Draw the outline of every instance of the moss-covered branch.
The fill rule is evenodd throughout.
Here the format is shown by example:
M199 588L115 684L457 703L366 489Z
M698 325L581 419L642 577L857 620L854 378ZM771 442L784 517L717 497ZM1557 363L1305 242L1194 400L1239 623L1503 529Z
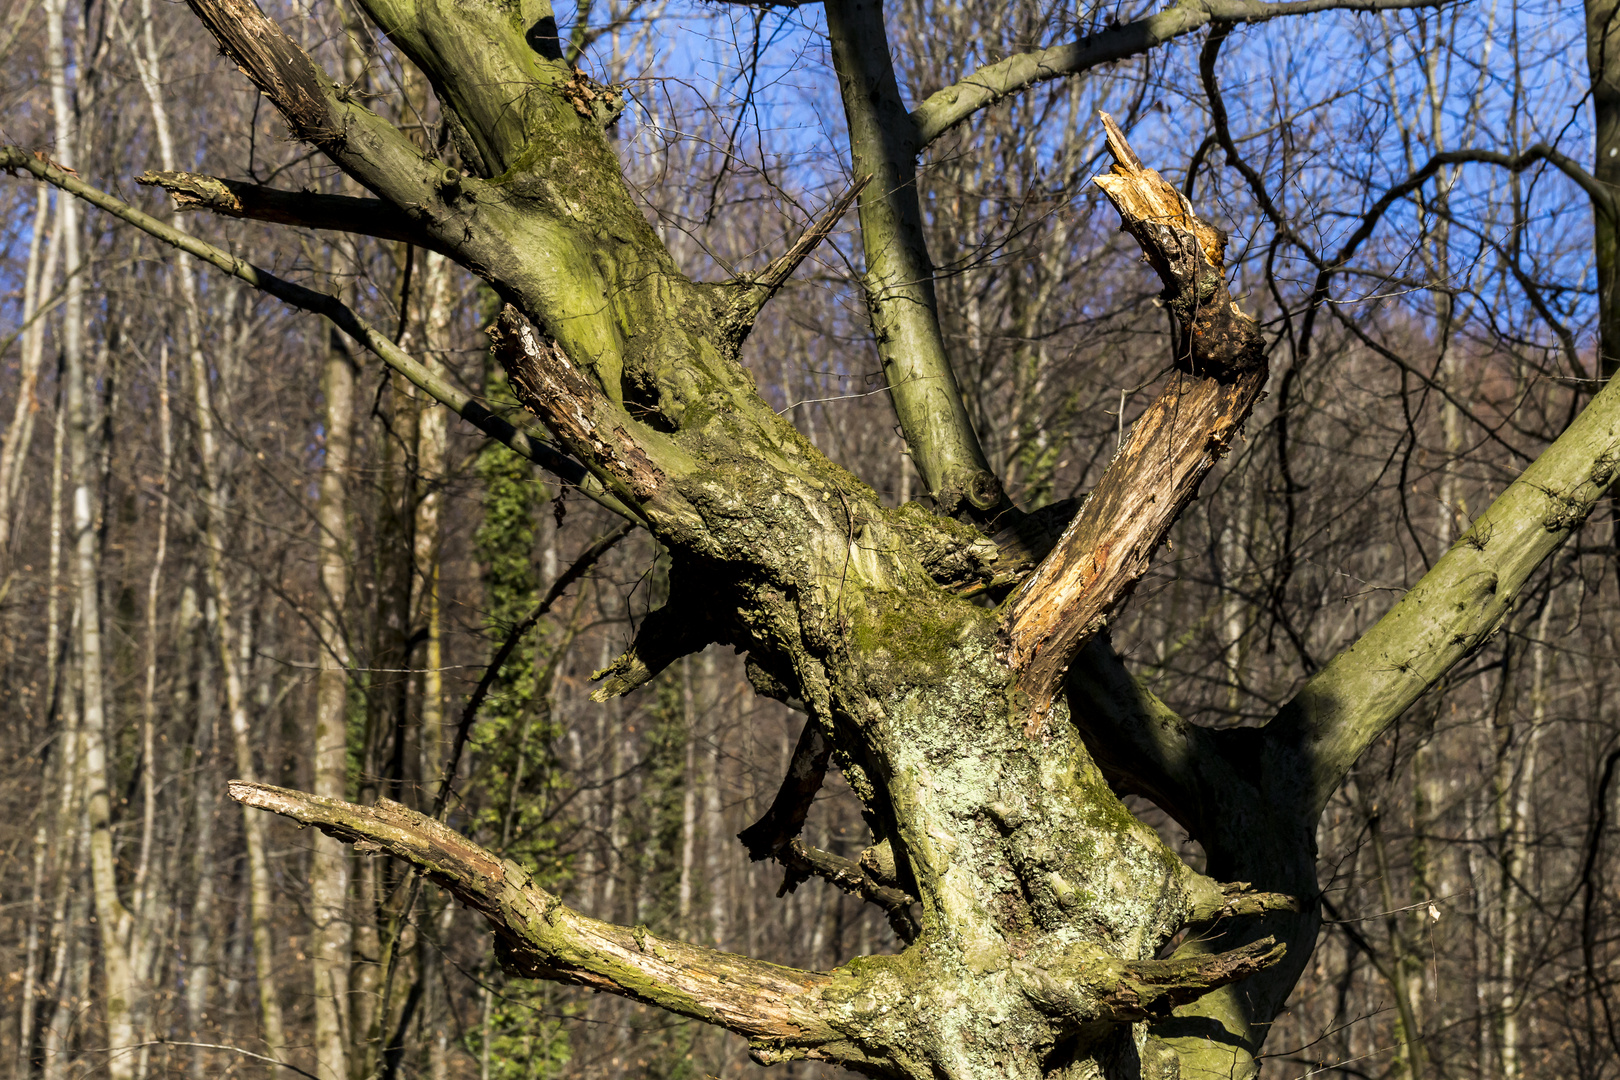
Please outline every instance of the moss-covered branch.
M1200 841L1208 835L1208 823L1217 815L1226 795L1241 797L1241 789L1229 792L1222 783L1231 779L1215 746L1220 733L1190 723L1171 709L1130 673L1116 653L1106 633L1100 633L1079 650L1066 675L1070 717L1098 766L1116 791L1148 797Z
M224 51L280 113L294 136L319 148L360 183L399 206L416 205L425 216L445 208L438 194L444 179L444 166L433 162L391 124L348 97L320 67L251 0L187 0L190 7Z
M826 9L833 56L846 113L854 173L872 178L859 197L859 211L866 266L863 278L869 312L890 395L913 460L941 512L991 512L1005 503L1000 483L990 469L966 409L946 348L939 320L932 265L924 237L916 179L917 140L912 121L902 104L884 27L881 0L827 0Z
M1077 75L1102 65L1139 55L1173 39L1217 23L1255 23L1285 16L1333 10L1367 11L1439 6L1438 0L1295 0L1291 2L1263 2L1259 0L1182 0L1160 13L1084 36L1075 41L1011 57L982 66L967 77L932 94L911 113L919 151L979 111L1041 82Z
M1313 822L1355 760L1413 703L1462 658L1482 645L1508 615L1532 572L1582 525L1620 471L1620 380L1611 380L1560 436L1475 520L1470 528L1384 617L1308 682L1264 730L1280 752L1296 756L1299 788L1281 789L1290 774L1280 772L1272 797L1288 799Z

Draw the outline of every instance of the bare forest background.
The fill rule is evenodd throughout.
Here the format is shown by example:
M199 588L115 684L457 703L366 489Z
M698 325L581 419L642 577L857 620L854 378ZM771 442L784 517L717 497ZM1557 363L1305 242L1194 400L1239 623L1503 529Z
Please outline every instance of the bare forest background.
M752 692L739 658L713 647L625 701L591 702L589 674L616 656L666 585L653 544L439 408L312 318L162 249L152 238L22 178L0 186L0 1074L52 1080L100 1075L112 1054L135 1056L137 1077L288 1076L314 1070L313 837L225 799L229 777L312 788L320 671L340 672L347 797L431 807L451 762L450 822L595 916L815 970L897 945L880 912L816 879L789 890L734 839L775 794L804 717ZM1181 714L1218 727L1257 723L1388 608L1594 393L1599 380L1591 202L1556 168L1455 164L1378 204L1438 150L1550 147L1589 164L1594 140L1582 13L1550 0L1475 0L1396 16L1329 14L1234 30L1217 55L1197 37L1006 101L936 148L920 179L950 345L991 464L1026 508L1085 493L1170 365L1172 322L1136 249L1088 178L1106 167L1096 110L1117 115L1137 150L1233 235L1234 296L1265 325L1275 375L1243 442L1215 471L1112 631L1117 647ZM1403 718L1333 801L1320 832L1328 929L1267 1047L1271 1077L1611 1077L1620 1075L1619 566L1608 505L1541 570L1505 628ZM690 274L714 280L759 267L850 182L830 126L841 114L818 7L588 0L558 13L571 54L595 78L627 87L616 142L649 216ZM502 976L481 919L389 860L353 855L339 907L353 941L344 1024L352 1080L756 1076L741 1039L620 1000ZM167 199L133 180L147 169L184 169L325 192L354 187L286 135L183 5L151 0L8 0L0 10L0 141L31 147L166 219ZM746 350L761 389L819 447L899 504L920 490L886 398L857 286L858 244L838 232L766 311ZM481 332L499 308L486 288L436 254L354 236L334 239L193 213L175 221L273 270L340 294L455 384L497 409L516 409ZM900 0L886 12L904 89L915 101L981 62L1140 16L1148 7ZM268 11L366 101L431 146L443 136L427 86L344 5L278 0ZM101 601L105 760L88 752L64 357L76 349L88 373L89 557ZM135 978L134 1045L107 1045L86 797L104 774ZM806 829L814 845L853 858L869 841L855 801L830 781Z

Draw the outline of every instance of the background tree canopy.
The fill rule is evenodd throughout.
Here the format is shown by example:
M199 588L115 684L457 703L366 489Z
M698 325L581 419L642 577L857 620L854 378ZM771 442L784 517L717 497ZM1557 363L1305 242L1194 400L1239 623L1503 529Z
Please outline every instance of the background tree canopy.
M1097 5L639 0L302 3L7 0L0 28L0 506L0 918L0 1069L22 1078L256 1075L342 1080L871 1074L911 1078L1620 1076L1620 716L1611 689L1620 645L1620 524L1609 488L1620 468L1620 4L1219 0Z

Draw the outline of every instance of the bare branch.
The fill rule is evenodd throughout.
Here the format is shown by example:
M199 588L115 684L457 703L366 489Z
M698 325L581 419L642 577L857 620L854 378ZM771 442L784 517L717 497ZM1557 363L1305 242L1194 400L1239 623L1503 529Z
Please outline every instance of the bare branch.
M750 282L744 279L748 287L733 318L743 327L750 327L761 309L790 278L807 257L824 241L870 181L871 175L867 174L854 182L842 195L807 228L787 252L773 261Z
M908 944L916 940L922 929L910 909L918 901L902 890L880 883L859 863L805 844L795 837L772 855L788 871L778 896L794 891L798 885L812 876L822 878L845 892L858 897L883 909L896 935Z
M839 1037L820 1016L820 993L834 984L835 978L658 937L643 929L604 923L579 914L533 883L527 871L511 861L502 860L433 819L387 800L365 807L268 785L231 781L228 792L237 802L285 816L366 850L383 852L408 861L487 919L497 935L498 954L505 969L527 977L544 978L618 994L754 1038L789 1041L798 1046L835 1042Z
M519 429L431 371L335 297L286 280L162 222L96 188L43 158L16 147L0 147L0 170L28 172L243 281L295 307L323 316L429 395L497 441L547 469L601 505L632 520L640 520L596 483L580 464L530 432Z
M962 80L931 95L911 113L919 151L980 110L1044 81L1076 75L1101 65L1144 53L1163 43L1212 24L1265 22L1278 17L1334 10L1359 11L1394 10L1440 6L1441 0L1298 0L1270 3L1253 0L1182 0L1166 11L1060 45L984 65Z
M886 34L881 3L829 0L825 4L831 48L849 131L850 151L855 174L871 176L871 183L859 195L859 213L866 264L862 283L891 402L919 473L939 512L992 520L1010 507L1000 482L990 466L968 413L946 345L938 314L933 267L923 229L916 174L917 143L911 121L902 102Z
M1070 662L1145 573L1151 557L1211 467L1222 456L1259 398L1267 373L1257 326L1232 302L1224 280L1224 235L1198 219L1181 195L1156 172L1143 167L1111 120L1104 116L1110 149L1118 160L1111 175L1096 178L1163 279L1167 304L1180 320L1188 347L1167 387L1133 427L1130 436L1057 545L1008 602L1003 617L1008 662L1034 705L1027 732L1037 734Z
M205 210L224 216L311 229L342 231L414 244L454 255L398 210L382 200L286 190L188 172L148 171L134 178L137 184L161 187L173 197L176 211Z
M792 756L787 773L771 806L761 818L738 834L753 862L773 857L799 834L816 795L822 787L831 754L831 745L825 737L818 722L813 717L807 718Z
M1508 614L1532 572L1582 524L1620 472L1620 380L1611 380L1561 435L1506 489L1391 611L1308 682L1264 730L1267 739L1299 756L1300 790L1268 790L1268 797L1293 801L1297 812L1314 822L1354 761L1413 703L1462 658L1482 646Z

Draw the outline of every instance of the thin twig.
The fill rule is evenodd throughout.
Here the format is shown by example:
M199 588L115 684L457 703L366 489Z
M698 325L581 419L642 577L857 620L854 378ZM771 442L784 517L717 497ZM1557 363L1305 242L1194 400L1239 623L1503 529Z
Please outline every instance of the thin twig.
M189 1041L179 1041L163 1039L158 1039L116 1048L107 1048L105 1052L109 1053L122 1052L153 1046L166 1046L216 1049L230 1052L266 1063L298 1074L311 1080L324 1080L319 1077L298 1067L272 1057L256 1053L236 1046Z

